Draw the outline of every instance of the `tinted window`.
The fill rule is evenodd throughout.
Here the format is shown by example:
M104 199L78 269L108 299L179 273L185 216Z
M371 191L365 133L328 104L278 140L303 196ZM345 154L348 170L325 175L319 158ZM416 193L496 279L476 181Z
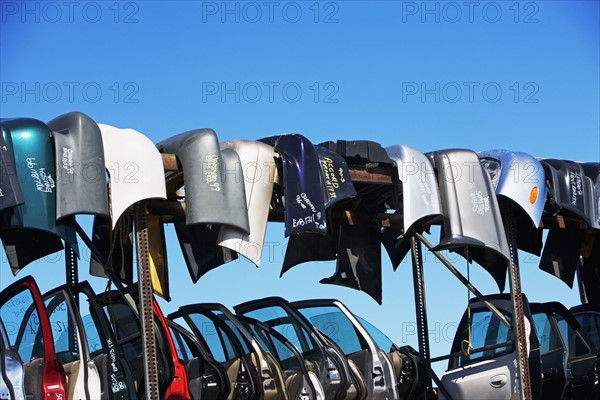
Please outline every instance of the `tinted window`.
M532 316L537 333L540 344L540 350L541 354L544 354L554 350L562 348L562 344L558 335L556 331L552 325L550 319L546 313L540 312L542 313L537 313Z
M73 362L79 360L79 351L77 343L77 328L70 314L65 297L63 292L59 292L53 296L46 299L45 302L52 330L56 355L58 360L64 364Z
M562 336L563 340L567 345L569 353L569 357L575 357L584 355L588 354L590 350L581 338L576 332L573 327L558 315L555 315L556 318L561 336Z
M245 354L249 354L250 352L245 339L243 335L236 325L224 315L221 311L215 310L211 310L214 314L223 320L224 322L234 334L244 353Z
M473 350L491 345L511 341L513 337L512 330L509 330L490 310L472 311L470 321L470 330L468 326L464 328L461 334L461 343L462 349L466 352L469 342ZM503 346L498 348L470 354L464 354L458 358L458 366L466 365L484 358L489 358L512 351L512 346ZM510 315L505 314L506 319L510 322Z
M588 334L594 342L597 348L600 349L600 314L593 312L583 312L574 315L575 317L581 325L582 329L584 329Z
M127 305L119 303L112 303L104 308L106 315L115 331L118 340L122 340L132 336L136 336L140 335L140 330L137 318L132 311Z
M191 350L185 341L180 333L169 327L171 334L172 338L173 338L178 356L178 358L186 362L194 358L193 354L192 354Z
M119 346L125 358L129 361L135 380L141 379L143 372L143 363L142 365L143 349L142 340L137 318L133 313L129 306L119 303L111 303L103 308L112 326Z
M382 332L377 328L362 318L358 316L356 317L364 328L365 328L372 338L380 348L386 352L391 352L393 347L393 342Z
M201 314L189 314L189 317L204 339L209 348L214 359L220 363L236 358L236 354L235 347L225 333L222 328L218 327L207 317Z
M303 353L313 350L316 347L313 343L308 332L303 329L297 321L292 318L282 307L276 306L272 306L251 311L244 314L249 317L260 321L267 324L285 337L290 342Z
M363 349L357 333L351 321L343 314L339 308L331 306L332 307L312 307L299 310L313 325L336 343L347 356Z
M89 301L86 295L79 293L78 296L79 306L79 310L87 340L89 353L94 357L100 350L106 352L103 338L101 337L96 325L95 321L90 313Z
M3 324L11 346L17 349L23 362L28 362L34 358L43 358L43 342L40 329L40 323L39 316L35 307L33 298L28 289L20 292L2 305L0 309L0 318Z

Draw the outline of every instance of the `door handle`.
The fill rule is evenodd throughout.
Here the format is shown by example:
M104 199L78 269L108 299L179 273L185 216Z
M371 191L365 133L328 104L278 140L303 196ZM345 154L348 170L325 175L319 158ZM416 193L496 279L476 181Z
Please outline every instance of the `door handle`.
M507 382L508 381L507 376L503 374L499 374L494 376L490 378L490 385L495 388L500 388L504 386Z
M373 381L375 386L381 386L381 387L385 386L385 384L383 368L378 366L379 367L375 367L372 375L373 377Z
M572 380L572 386L575 387L580 387L585 385L588 384L589 380L587 376L583 376L581 377L577 377Z
M542 379L549 379L554 377L558 375L558 370L555 368L549 368L547 369L542 371Z

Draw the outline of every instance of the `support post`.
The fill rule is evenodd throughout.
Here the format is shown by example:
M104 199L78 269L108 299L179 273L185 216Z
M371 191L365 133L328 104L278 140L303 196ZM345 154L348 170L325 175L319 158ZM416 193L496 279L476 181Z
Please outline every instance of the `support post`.
M138 270L139 294L139 311L142 334L143 351L145 386L146 398L149 400L154 400L159 398L157 358L157 351L154 332L153 299L152 285L150 275L149 246L147 220L148 215L146 207L142 204L135 205L135 218L136 246Z
M513 328L517 358L518 378L521 399L526 400L532 400L532 394L529 370L527 343L528 338L525 328L523 308L523 303L517 246L517 228L516 217L510 209L503 220L505 224L507 238L510 250L509 273L511 300L513 308Z
M65 257L66 279L68 287L74 287L79 282L78 277L78 267L77 258L74 250L69 244L65 243Z
M413 236L410 240L411 246L413 274L413 279L415 302L416 318L418 333L419 351L425 361L427 366L430 366L430 352L428 331L424 277L422 254L421 241ZM425 377L426 387L427 398L432 389L432 380L430 374Z
M78 276L78 268L77 257L73 248L69 244L65 242L65 247L64 251L65 257L65 261L66 283L69 288L73 288L79 283ZM68 337L69 345L71 349L77 349L77 338L76 334L75 329L68 329ZM72 299L77 307L79 306L78 301L79 300L77 296L73 296L75 297Z

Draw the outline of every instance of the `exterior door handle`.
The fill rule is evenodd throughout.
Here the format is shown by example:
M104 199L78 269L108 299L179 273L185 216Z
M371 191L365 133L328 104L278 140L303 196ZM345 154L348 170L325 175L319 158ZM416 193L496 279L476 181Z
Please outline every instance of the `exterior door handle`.
M374 385L377 386L385 386L384 374L383 369L382 367L375 367L373 373L373 377Z
M558 374L558 370L555 368L549 368L547 369L542 371L542 378L544 379L548 379L556 377Z
M495 388L500 388L504 386L507 382L508 381L507 376L503 374L498 374L500 375L496 375L491 378L490 379L490 385Z

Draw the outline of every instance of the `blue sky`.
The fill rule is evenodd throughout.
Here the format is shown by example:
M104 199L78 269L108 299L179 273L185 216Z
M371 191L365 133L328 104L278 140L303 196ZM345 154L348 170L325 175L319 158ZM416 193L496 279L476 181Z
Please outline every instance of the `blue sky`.
M31 117L46 121L67 111L83 111L98 122L138 130L156 142L185 130L213 127L220 140L258 138L281 133L301 133L314 142L341 139L370 139L386 145L402 143L423 151L450 148L490 149L503 148L527 152L535 156L596 162L600 160L599 95L600 10L598 1L448 2L377 1L287 2L159 2L26 2L0 1L0 117ZM320 278L332 275L335 263L317 263L298 266L279 279L285 244L282 224L270 224L266 239L271 249L260 270L243 261L233 262L207 274L195 286L191 282L170 226L168 240L172 303L161 303L167 312L191 302L221 302L228 306L269 295L280 295L292 300L323 297L337 298L387 333L396 343L417 345L410 262L406 259L395 274L384 257L382 307L361 292L317 283ZM425 274L433 355L448 353L453 334L467 301L467 290L427 253ZM521 255L523 287L531 301L559 300L568 306L578 303L578 293L537 268L536 257ZM63 259L57 256L27 267L21 274L33 274L44 291L64 282ZM472 280L485 294L497 290L490 276L476 265L470 268ZM0 289L15 281L2 254ZM466 261L450 255L456 266L466 274ZM106 282L90 277L95 288L101 290ZM81 279L87 279L87 266L81 261ZM89 232L89 217L80 219ZM439 240L435 229L430 240Z

